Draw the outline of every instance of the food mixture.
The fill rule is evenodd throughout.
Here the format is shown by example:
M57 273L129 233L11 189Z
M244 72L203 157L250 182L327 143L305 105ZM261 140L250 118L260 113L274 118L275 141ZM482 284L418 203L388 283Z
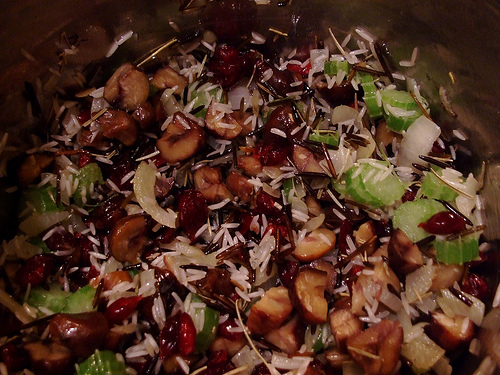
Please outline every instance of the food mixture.
M73 95L56 95L51 136L26 153L18 170L20 195L18 235L4 243L0 258L2 319L0 373L47 374L288 374L300 375L343 374L381 375L415 373L449 374L466 352L478 362L492 373L499 360L494 337L498 317L499 291L483 274L495 256L481 236L484 227L479 196L483 175L463 174L455 169L456 145L443 137L419 83L404 73L418 61L417 48L407 61L393 62L387 50L368 30L358 28L347 34L329 30L325 37L288 42L286 33L271 29L266 37L253 31L244 44L226 43L208 30L187 41L172 40L140 60L123 63L97 88L83 84Z

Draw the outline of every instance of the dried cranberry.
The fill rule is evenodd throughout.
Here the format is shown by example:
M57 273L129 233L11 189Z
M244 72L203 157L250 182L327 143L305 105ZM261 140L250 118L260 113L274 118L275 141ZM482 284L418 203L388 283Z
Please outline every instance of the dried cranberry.
M155 234L155 243L158 247L161 244L167 244L172 242L175 238L176 233L176 229L174 228L162 227Z
M113 164L102 164L101 168L105 176L106 176L121 190L133 190L131 179L122 182L123 178L131 172L136 169L137 165L134 161L136 159L129 148L126 151L112 158Z
M266 366L265 364L261 363L254 367L254 368L252 371L251 375L269 375L269 370Z
M419 187L416 185L410 185L405 191L405 192L402 197L402 201L403 203L409 201L413 201L417 198L416 197Z
M78 122L81 124L83 124L89 120L90 120L91 116L91 113L89 109L83 109L77 116Z
M356 91L355 90L351 83L344 80L340 85L334 84L330 89L325 82L320 82L317 87L318 92L322 95L325 100L334 107L341 105L351 105L354 101Z
M440 142L436 141L435 141L432 147L432 148L431 152L437 154L444 154L445 152L445 148Z
M292 72L297 73L303 76L308 74L311 68L311 65L309 61L305 66L304 66L297 64L288 64L286 69Z
M270 195L262 190L256 195L256 211L261 214L272 216L281 214L281 211L275 205L276 200Z
M461 290L481 300L482 301L486 301L489 296L489 288L487 283L485 279L481 276L474 273L469 272L461 284Z
M426 222L417 225L422 228L428 232L432 234L445 235L454 233L458 233L466 229L466 220L462 217L452 212L448 211L443 211L435 214Z
M73 250L78 246L77 241L74 235L66 231L59 230L52 233L45 241L46 244L49 249L54 252L60 251L61 252L69 252Z
M212 352L208 360L207 365L206 375L221 375L235 368L234 364L230 360L226 351L221 349L220 351Z
M158 286L158 290L163 300L165 305L165 309L167 314L171 311L176 302L174 297L171 294L175 292L183 300L187 294L186 290L182 284L180 284L175 275L168 271L163 270L156 272L156 278Z
M38 254L28 259L27 259L26 263L17 271L16 276L16 281L20 286L24 288L31 284L31 286L36 286L44 283L52 272L55 266L55 262L53 256L46 254Z
M251 224L256 214L255 214L251 212L241 212L239 216L239 221L240 225L238 229L242 235L246 235L247 233L250 229Z
M6 343L1 347L0 354L0 358L7 368L8 373L13 373L21 370L29 366L27 362L29 359L27 353L23 349L18 347L12 343Z
M299 262L295 260L288 260L278 265L279 277L282 284L287 288L291 288L294 280L299 270Z
M280 70L275 67L269 63L260 59L256 64L256 74L257 80L265 85L270 86L275 93L281 96L286 96L287 93L294 91L299 91L302 87L294 87L289 85L295 82L295 80L292 72L288 70ZM270 77L266 77L267 71L272 70L272 74Z
M340 229L337 242L339 248L340 254L346 254L349 247L347 243L347 235L352 236L353 232L353 228L351 222L347 220L343 220Z
M190 315L186 313L181 313L179 316L179 353L183 356L188 356L194 353L196 346L196 329L193 321Z
M201 192L197 191L193 189L189 189L182 192L179 198L179 203L178 207L179 213L179 220L180 226L187 234L191 241L195 241L196 237L195 235L199 228L207 222L209 211L207 203Z
M219 324L217 332L219 336L220 336L231 341L236 341L242 338L243 336L243 332L239 331L235 331L234 329L238 329L239 327L234 318L230 317L223 322L224 323Z
M278 231L281 238L287 238L288 236L288 231L284 217L280 211L280 216L269 217L268 220L268 224L265 230L264 235L270 232L271 235L276 236Z
M391 224L389 221L381 220L375 220L373 222L375 226L375 230L378 237L378 238L387 237L391 236L392 234L393 229Z
M264 140L256 145L255 151L254 155L259 159L262 165L267 166L273 166L281 164L287 157L290 153L292 148L289 144L273 144L273 142Z
M78 168L80 169L87 165L87 164L91 163L95 161L93 157L89 152L83 151L82 151L79 156L78 163Z
M224 88L228 89L234 87L243 76L251 74L253 67L253 54L247 53L240 54L236 49L227 45L222 45L215 50L214 57L209 61L208 68L213 74L213 80Z
M196 329L190 316L186 313L179 313L167 319L164 327L161 331L159 337L160 357L167 358L180 353L183 356L187 356L194 353L196 341Z
M133 296L131 297L124 297L120 298L112 303L108 306L105 312L105 316L110 324L120 324L126 319L134 312L142 297L138 296Z

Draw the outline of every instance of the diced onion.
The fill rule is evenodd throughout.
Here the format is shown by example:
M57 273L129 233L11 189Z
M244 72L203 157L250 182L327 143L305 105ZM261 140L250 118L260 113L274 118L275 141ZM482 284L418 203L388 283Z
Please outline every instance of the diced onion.
M144 210L148 214L159 223L171 228L176 228L176 221L177 215L173 210L169 209L166 210L160 207L155 198L154 190L156 179L156 171L146 162L141 162L135 174L133 182L134 193L139 204Z
M480 300L464 292L461 292L465 295L473 302L470 307L458 298L452 294L452 292L444 288L437 297L437 301L439 305L445 314L451 317L458 315L465 316L472 320L476 325L481 325L483 319L485 308L484 303Z
M418 155L427 155L431 150L434 143L438 138L441 132L439 126L425 116L421 116L414 121L410 126L404 135L398 155L397 162L397 166L412 167L412 163L418 163L420 160Z

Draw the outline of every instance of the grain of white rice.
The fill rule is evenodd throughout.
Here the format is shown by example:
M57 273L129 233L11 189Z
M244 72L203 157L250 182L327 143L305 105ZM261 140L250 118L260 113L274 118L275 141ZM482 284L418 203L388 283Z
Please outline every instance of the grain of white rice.
M346 238L346 242L349 248L348 254L356 250L356 246L351 236L349 235L347 235Z
M469 347L469 352L474 355L477 356L479 356L480 355L482 346L480 340L477 338L475 338L471 340Z
M268 81L273 75L273 70L270 68L266 70L262 75L261 81L264 82Z
M456 129L453 130L453 135L457 138L463 141L467 140L468 138L467 136L463 134L460 130Z
M499 306L500 306L500 283L497 287L495 295L492 303L492 307L495 308Z
M251 43L254 44L264 44L265 42L265 38L260 33L253 31L252 30L251 36L252 34L252 38Z

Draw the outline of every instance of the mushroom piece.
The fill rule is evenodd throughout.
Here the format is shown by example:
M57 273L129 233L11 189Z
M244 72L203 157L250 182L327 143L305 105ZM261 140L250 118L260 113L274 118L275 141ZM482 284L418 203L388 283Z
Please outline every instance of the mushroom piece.
M194 174L194 181L196 190L200 191L208 203L216 203L228 198L232 200L233 196L232 194L225 184L222 183L222 173L220 168L205 166L204 167L197 169Z
M109 329L108 323L104 315L99 312L86 312L88 313L70 314L58 314L50 320L49 331L54 342L67 346L77 357L89 357L96 349L100 348L104 345L106 338L106 334Z
M144 246L147 240L145 235L146 231L146 218L142 215L139 214L125 217L119 220L112 229L110 235L110 244L109 248L114 258L121 262L126 262L135 263L139 261Z
M157 142L157 147L163 159L165 159L167 163L174 164L185 160L195 155L205 144L205 131L195 121L189 118L181 112L176 112L173 116L172 122L168 126L164 134Z
M130 63L125 63L119 67L106 83L103 95L105 100L117 107L126 111L132 111L145 102L149 95L149 81L145 73L134 66Z
M269 289L260 300L253 305L250 311L247 322L247 327L253 334L264 335L281 326L291 314L292 310L292 305L287 288L283 286L277 286Z
M227 104L217 103L213 98L206 112L205 120L206 128L215 135L222 138L229 140L234 138L238 136L241 132L242 128L239 122L232 116L231 112L225 112Z
M113 109L108 109L104 114L97 119L97 123L99 124L102 130L102 134L107 138L116 139L123 143L124 145L129 146L133 145L137 141L138 135L138 126L133 116L124 111Z
M159 90L163 90L167 88L172 88L176 87L174 94L181 95L188 83L188 80L183 76L170 67L166 66L161 68L156 71L150 83Z
M403 338L403 330L401 325L398 321L382 320L381 322L365 330L350 336L346 342L348 351L354 360L362 366L367 375L388 375L392 374L399 360Z
M32 367L36 374L45 375L63 375L71 373L75 370L73 366L74 356L70 349L60 344L53 342L47 344L40 341L26 343L23 348L28 352L32 366Z

